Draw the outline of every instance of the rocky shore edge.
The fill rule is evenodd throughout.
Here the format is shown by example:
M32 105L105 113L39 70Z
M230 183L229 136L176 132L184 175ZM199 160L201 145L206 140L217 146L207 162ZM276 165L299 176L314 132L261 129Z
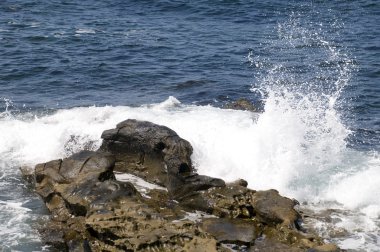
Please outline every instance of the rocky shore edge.
M84 150L69 157L37 165L34 169L21 169L25 179L31 183L34 191L40 195L51 214L50 219L39 232L44 242L59 251L229 251L333 252L342 251L335 244L325 244L321 238L302 229L302 217L294 208L298 201L281 196L277 190L257 191L248 188L247 182L242 179L229 184L222 180L197 174L190 159L193 149L189 142L179 137L176 132L164 126L154 124L150 122L129 119L118 124L115 129L105 130L102 135L103 143L97 151L88 151Z

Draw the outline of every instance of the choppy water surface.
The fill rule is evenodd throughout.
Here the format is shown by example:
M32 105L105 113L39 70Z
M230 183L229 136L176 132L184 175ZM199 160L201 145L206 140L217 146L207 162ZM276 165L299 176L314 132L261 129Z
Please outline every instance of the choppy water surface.
M46 211L37 197L27 189L17 168L66 156L84 147L97 148L101 132L128 118L148 120L171 127L194 146L193 160L200 173L231 180L242 177L255 189L276 188L289 197L295 197L315 210L337 208L335 223L315 223L315 227L328 239L351 251L380 251L380 158L380 75L379 68L380 46L380 4L376 1L244 1L199 1L192 3L185 1L4 1L0 4L0 143L0 247L6 251L34 251L49 250L41 244L36 228L46 217ZM223 104L241 97L249 99L265 112L259 114L219 109ZM346 230L344 237L329 237L325 228Z

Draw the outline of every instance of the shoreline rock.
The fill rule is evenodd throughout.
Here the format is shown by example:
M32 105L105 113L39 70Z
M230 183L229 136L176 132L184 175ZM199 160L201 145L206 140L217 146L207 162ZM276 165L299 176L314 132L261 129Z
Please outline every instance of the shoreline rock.
M254 112L261 112L257 107L252 104L252 102L245 98L240 98L235 101L229 102L224 105L223 108L226 109L240 110Z
M231 247L236 251L342 251L334 245L325 245L321 238L304 234L300 229L301 216L294 208L296 202L279 194L277 190L257 191L247 188L247 182L242 180L227 184L223 180L197 174L191 162L192 147L187 141L181 138L172 129L145 121L127 120L118 124L116 128L104 131L102 135L103 145L96 151L82 151L67 158L36 165L34 172L35 190L42 198L51 214L50 220L40 233L45 242L62 251L232 251ZM114 172L131 174L155 186L142 190L136 179L118 180ZM28 169L23 169L28 175L28 181L33 176Z

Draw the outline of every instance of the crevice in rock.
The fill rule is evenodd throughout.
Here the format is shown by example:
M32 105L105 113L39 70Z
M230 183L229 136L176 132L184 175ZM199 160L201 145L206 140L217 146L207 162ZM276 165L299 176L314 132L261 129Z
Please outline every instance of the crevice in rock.
M60 173L61 168L63 161L62 159L59 159L59 162L58 173Z
M139 162L138 160L137 164L142 165L144 164L145 160L145 151L141 150L143 151L140 151L138 155L139 157Z
M92 157L91 156L87 158L82 165L79 171L79 173L81 173L83 169L86 164Z
M87 212L87 210L85 206L78 204L70 204L67 200L63 198L64 202L65 200L66 207L70 212L72 215L77 216L86 216Z
M105 230L105 231L101 233L95 230L95 229L88 225L86 225L86 229L89 233L92 236L100 240L101 240L107 244L114 246L114 244L113 240L117 240L121 238L108 230Z
M126 126L124 126L120 128L117 128L117 133L115 135L115 139L111 139L114 140L119 136L119 134L120 130L124 128Z
M38 172L38 175L35 171L35 177L36 183L41 183L43 180L45 176L44 174L39 174ZM44 172L47 164L48 163L44 163L43 166L43 170Z
M46 175L40 174L36 174L35 178L37 183L41 183L43 180L45 176Z
M190 173L191 171L191 169L188 164L184 163L181 163L178 169L178 174Z
M113 166L112 169L111 169L99 174L98 180L101 182L103 182L107 180L116 180L115 174L113 172Z
M50 202L52 198L56 195L60 196L61 197L58 193L52 192L54 193L50 193L45 199L45 202L48 202L46 203Z
M160 152L166 148L166 145L161 141L154 146L154 150L157 152Z

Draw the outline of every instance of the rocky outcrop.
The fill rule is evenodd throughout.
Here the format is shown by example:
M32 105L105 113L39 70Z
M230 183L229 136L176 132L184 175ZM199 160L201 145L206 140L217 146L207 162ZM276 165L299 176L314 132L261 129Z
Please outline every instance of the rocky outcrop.
M172 130L164 126L156 125L150 122L133 120L127 120L118 124L116 128L104 131L101 137L104 139L100 150L114 154L116 158L116 170L124 172L128 172L145 179L150 182L165 186L168 190L170 195L175 199L182 197L189 193L214 187L225 186L224 180L202 176L196 174L191 162L192 147L189 142L181 138Z
M42 198L51 213L51 219L40 232L46 242L63 251L231 251L231 249L249 251L280 251L272 249L278 248L282 251L333 251L338 247L324 245L320 238L302 233L299 229L300 216L294 209L295 201L282 196L275 190L257 191L247 188L247 181L241 180L227 184L222 180L197 174L191 162L192 147L187 141L181 138L172 129L150 123L133 120L126 120L113 129L105 131L102 136L103 144L98 151L82 151L64 159L50 161L36 166L33 175L29 169L22 168L30 182L34 176L35 190Z

